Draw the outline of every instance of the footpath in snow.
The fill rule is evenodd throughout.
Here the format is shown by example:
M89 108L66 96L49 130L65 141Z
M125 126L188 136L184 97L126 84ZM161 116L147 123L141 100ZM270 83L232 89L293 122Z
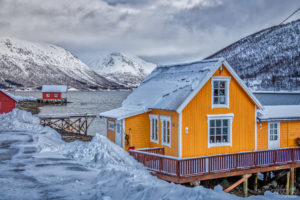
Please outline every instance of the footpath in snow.
M189 188L160 180L153 176L139 163L134 160L128 153L124 151L118 146L112 143L105 137L97 134L91 142L85 142L77 141L69 143L63 142L57 132L47 127L43 127L39 125L39 119L26 112L15 109L12 113L0 115L0 199L103 199L107 200L112 199L128 199L132 200L153 199L201 199L205 200L216 199L229 200L244 199L223 192L220 186L216 187L214 190L206 189L201 186L193 188ZM265 200L274 199L299 199L295 197L282 196L275 193L268 192L263 196L252 196L247 199Z

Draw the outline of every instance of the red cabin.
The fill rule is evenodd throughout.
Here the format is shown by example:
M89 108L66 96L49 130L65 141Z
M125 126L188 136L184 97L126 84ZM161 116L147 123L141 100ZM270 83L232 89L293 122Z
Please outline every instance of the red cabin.
M63 85L43 85L42 87L43 99L48 100L60 100L62 97L62 93L66 93L67 91L67 86Z
M4 91L0 90L0 112L1 114L10 112L14 109L15 109L17 101L13 96L8 93Z

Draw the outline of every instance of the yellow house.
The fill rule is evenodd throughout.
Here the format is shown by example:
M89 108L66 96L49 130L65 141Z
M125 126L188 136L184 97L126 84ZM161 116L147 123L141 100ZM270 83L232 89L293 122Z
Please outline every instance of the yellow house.
M164 147L165 155L184 158L243 152L297 146L296 140L300 135L300 112L295 112L295 107L299 110L298 106L269 106L265 109L230 66L224 59L220 58L184 64L157 67L141 84L138 88L125 99L120 108L101 113L100 116L107 118L107 137L112 141L118 144L126 150L130 148L138 149L145 148ZM281 109L289 109L297 116L282 115Z

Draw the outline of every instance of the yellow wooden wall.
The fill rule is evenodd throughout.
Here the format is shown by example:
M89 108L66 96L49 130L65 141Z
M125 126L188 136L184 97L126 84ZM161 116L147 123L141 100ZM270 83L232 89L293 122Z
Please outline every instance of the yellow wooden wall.
M128 147L133 146L137 149L140 148L149 148L150 146L150 137L149 133L150 127L150 122L149 118L148 113L145 113L138 115L128 118L125 119L125 134L129 135L129 145L126 145L126 139L125 142L125 149L128 150Z
M224 65L222 73L218 70L213 76L231 76L231 79L229 89L229 108L211 108L211 81L210 79L184 109L182 113L182 157L204 156L227 153L232 153L244 151L250 151L255 149L255 105L251 98L246 93L228 71ZM232 147L228 146L220 147L214 147L208 148L208 132L207 115L212 114L226 114L229 113L233 113L234 115L232 126ZM189 133L185 135L185 127L188 127Z
M280 122L280 148L290 147L294 147L297 146L297 138L300 138L300 121L282 121L284 122ZM258 122L257 127L257 134L258 138L257 143L258 150L267 150L268 148L268 122ZM260 130L260 123L262 128Z
M108 127L108 122L110 121L115 123L115 120L111 119L107 119L106 122L107 120L106 124L107 122L106 126L107 124L106 128L107 126L107 135L108 139L112 141L113 142L115 142L115 130L109 130Z
M135 116L125 119L125 134L129 134L130 140L129 138L130 144L124 146L127 151L129 146L134 146L136 149L141 148L145 148L162 147L161 142L161 127L160 118L158 119L159 123L158 131L159 135L159 144L150 142L150 123L149 114L166 115L171 117L171 147L164 146L166 155L174 156L178 156L178 116L177 112L172 111L158 110L153 110L150 112L146 113Z

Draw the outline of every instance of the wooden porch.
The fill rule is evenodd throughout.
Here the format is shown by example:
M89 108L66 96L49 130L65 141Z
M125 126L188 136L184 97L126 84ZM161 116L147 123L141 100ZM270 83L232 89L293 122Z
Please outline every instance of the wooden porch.
M292 169L300 167L300 147L295 147L293 148L287 148L271 150L247 152L202 157L188 158L178 158L164 155L164 148L150 148L134 150L130 150L129 153L138 161L144 164L153 174L159 178L170 182L179 183L185 183L197 181L214 179L255 173L273 171L287 169Z

